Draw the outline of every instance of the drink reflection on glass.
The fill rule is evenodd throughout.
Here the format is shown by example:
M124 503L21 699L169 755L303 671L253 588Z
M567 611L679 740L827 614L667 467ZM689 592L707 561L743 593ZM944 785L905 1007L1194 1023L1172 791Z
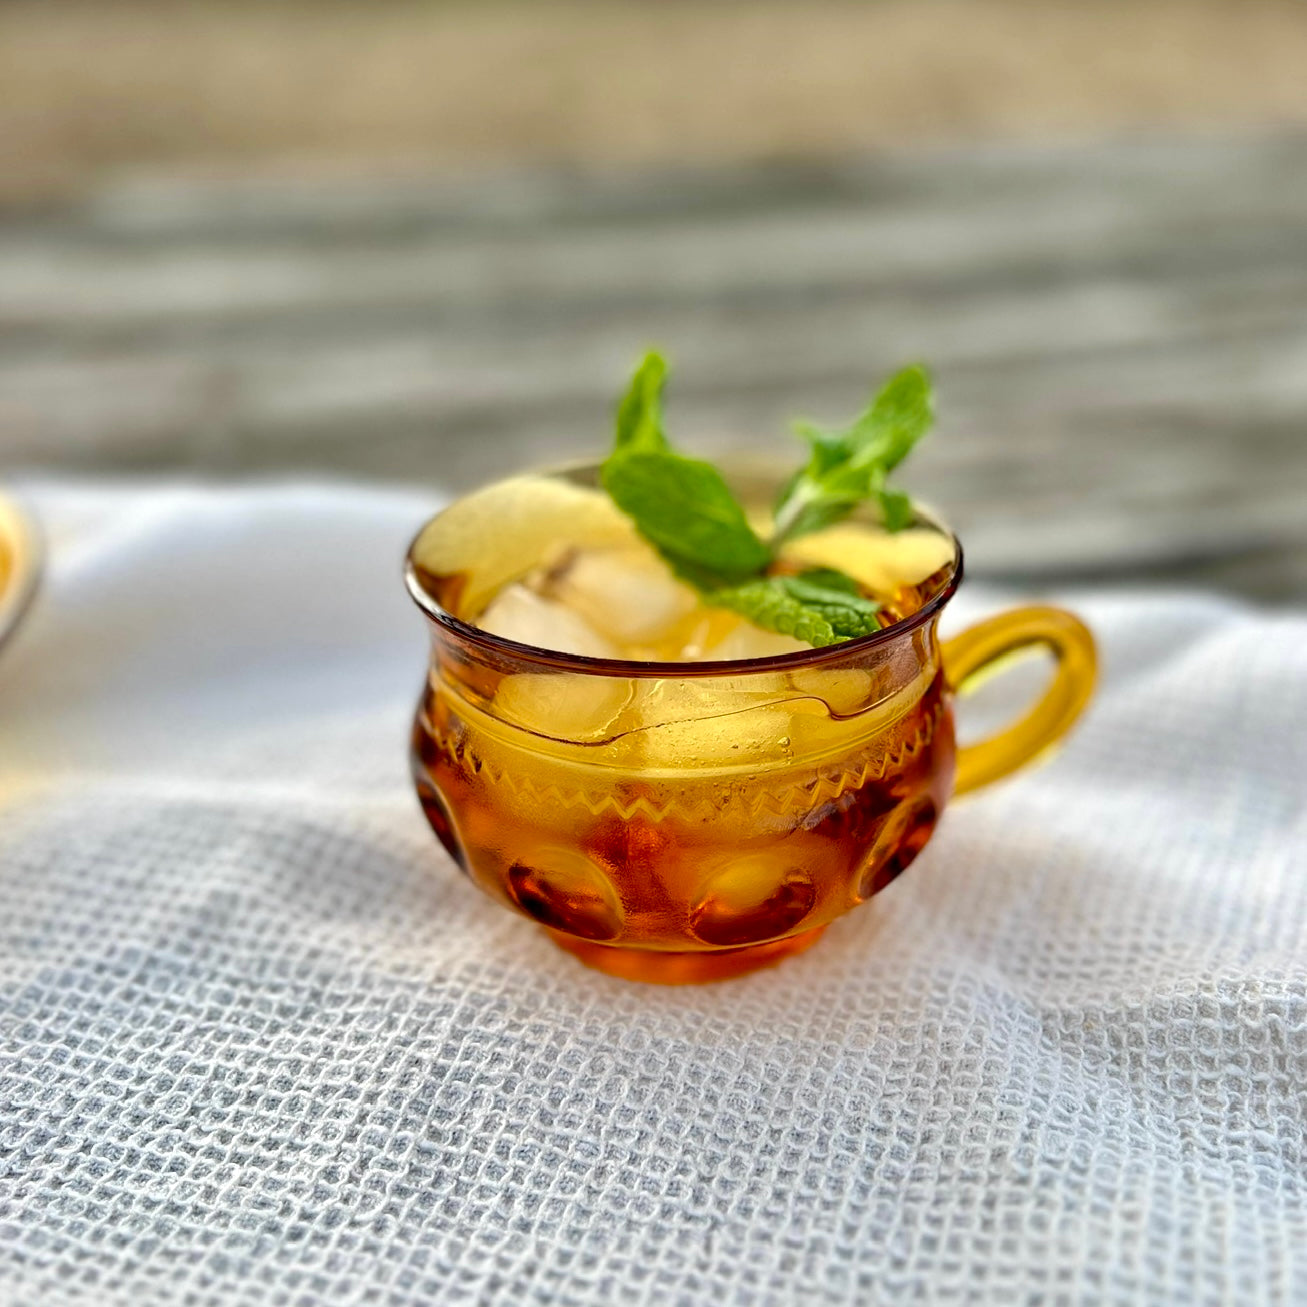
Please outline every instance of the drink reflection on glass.
M730 977L806 949L831 920L878 892L906 868L926 844L951 793L1011 772L1056 739L1080 711L1093 684L1093 642L1077 620L1054 609L1026 609L994 618L942 648L935 624L961 578L961 555L953 535L921 512L910 528L890 536L870 517L858 516L794 542L786 556L797 568L838 566L882 605L882 631L817 650L755 627L731 612L706 607L667 571L598 487L594 468L504 481L456 503L428 524L409 553L408 586L431 624L432 660L413 729L412 763L419 797L430 823L450 853L484 891L547 928L555 941L594 967L631 978L673 983ZM1030 715L993 740L957 752L951 691L1000 658L1029 645L1044 645L1058 659L1058 675ZM743 503L760 514L776 493L776 479L746 470L730 478Z

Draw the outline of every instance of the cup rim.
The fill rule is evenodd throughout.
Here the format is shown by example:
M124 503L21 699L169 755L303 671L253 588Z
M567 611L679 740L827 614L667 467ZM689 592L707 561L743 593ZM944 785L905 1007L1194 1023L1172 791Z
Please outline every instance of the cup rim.
M439 513L426 520L411 540L405 557L404 578L410 597L429 620L459 639L485 652L528 663L548 671L633 679L683 679L749 675L820 667L885 646L933 621L954 595L963 579L964 559L962 545L956 534L932 513L918 506L917 516L946 535L953 545L952 569L946 582L922 607L908 617L872 633L826 646L750 659L702 661L650 661L617 659L569 653L526 644L483 630L445 610L422 585L413 562L413 551L425 528Z

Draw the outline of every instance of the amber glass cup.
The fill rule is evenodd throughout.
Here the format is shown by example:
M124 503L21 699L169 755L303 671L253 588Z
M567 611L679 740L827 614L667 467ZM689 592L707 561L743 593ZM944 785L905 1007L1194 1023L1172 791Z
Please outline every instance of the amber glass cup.
M416 543L408 558L407 586L429 622L432 658L412 731L412 767L422 808L445 848L481 890L545 927L554 941L593 967L626 978L665 983L701 982L735 976L807 949L833 919L877 894L912 863L929 839L949 798L993 781L1032 761L1062 736L1089 699L1096 673L1093 640L1079 619L1059 609L1028 606L989 619L943 643L936 624L962 578L962 554L955 538L933 519L919 516L916 531L938 533L942 565L887 598L901 619L872 635L827 648L736 662L636 662L560 654L490 635L456 615L475 606L474 590L507 581L506 562L473 578L467 559L511 554L514 520L472 511L464 529L447 530L449 566ZM1049 651L1056 665L1049 685L1027 714L990 739L960 749L955 745L953 699L1002 661L1034 645ZM533 523L523 546L537 552L554 533L590 529L583 515L562 513L552 525ZM776 483L762 474L731 477L746 503L769 503ZM554 474L559 490L594 486L593 468ZM466 535L497 530L498 539L477 543Z

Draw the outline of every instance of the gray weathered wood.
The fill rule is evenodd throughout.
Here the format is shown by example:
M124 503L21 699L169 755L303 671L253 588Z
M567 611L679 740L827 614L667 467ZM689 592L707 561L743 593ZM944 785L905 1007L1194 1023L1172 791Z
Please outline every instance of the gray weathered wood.
M300 470L441 481L456 489L520 465L603 448L611 399L635 353L656 341L676 357L672 419L683 440L703 448L785 448L785 420L796 411L837 419L861 404L871 380L908 357L931 361L941 390L942 428L913 460L911 486L943 508L967 540L972 571L1021 579L1132 578L1211 582L1267 597L1307 597L1307 138L1276 137L928 153L730 172L591 177L544 172L470 182L161 182L105 191L80 210L0 223L0 448L8 466L90 470L183 469L230 474Z

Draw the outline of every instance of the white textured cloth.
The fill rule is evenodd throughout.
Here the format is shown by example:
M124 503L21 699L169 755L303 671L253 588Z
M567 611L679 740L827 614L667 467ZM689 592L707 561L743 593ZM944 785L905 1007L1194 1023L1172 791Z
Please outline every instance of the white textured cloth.
M29 622L0 654L0 1300L3 1304L751 1304L925 1302L1195 1304L1307 1302L1307 619L1186 596L1075 596L1101 639L1107 674L1095 707L1054 764L954 806L922 859L878 900L838 922L816 949L770 972L703 989L644 988L590 972L469 886L424 827L406 774L406 729L425 663L425 635L399 584L402 548L431 505L420 497L330 488L114 490L44 486L34 494L53 549L49 580ZM1002 598L963 591L953 628Z

